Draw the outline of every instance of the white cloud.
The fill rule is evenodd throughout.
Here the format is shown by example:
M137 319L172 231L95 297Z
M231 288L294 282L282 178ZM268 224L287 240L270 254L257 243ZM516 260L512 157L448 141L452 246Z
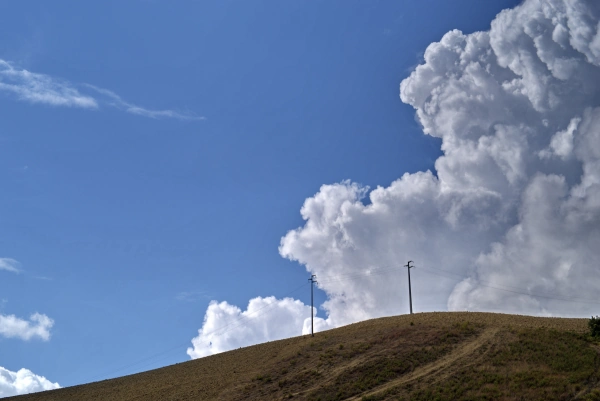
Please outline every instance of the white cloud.
M573 150L573 141L575 132L582 119L578 117L574 117L569 124L569 126L565 130L557 132L552 138L549 147L539 152L539 156L542 158L548 158L554 155L561 157L564 160L568 159L571 155Z
M25 320L17 317L14 315L0 315L0 335L9 338L19 338L23 340L29 340L32 338L37 337L45 341L50 340L50 330L54 324L54 320L43 314L35 313L30 316L29 320Z
M19 395L48 390L57 389L61 386L57 383L52 383L44 377L35 374L29 370L24 368L20 369L16 372L0 367L0 398Z
M112 106L132 114L138 115L155 119L165 117L183 120L204 120L205 117L196 116L194 113L182 113L171 110L151 110L126 102L118 95L112 91L96 87L92 85L86 84L85 86L92 89L107 98L107 103Z
M33 73L23 69L18 69L8 62L0 59L0 91L10 92L16 95L19 100L28 101L32 103L41 103L56 106L62 106L86 108L98 108L98 103L94 98L81 94L73 85L68 82L42 74Z
M261 342L270 341L300 335L306 317L310 322L310 307L297 300L286 298L279 300L274 297L258 297L250 300L245 312L239 308L226 302L218 303L212 300L206 312L203 325L199 331L199 335L192 340L193 347L187 349L187 354L192 358L197 358Z
M9 258L0 258L0 270L3 270L15 273L19 273L21 271L19 268L19 262L13 259Z
M210 295L203 291L183 291L178 293L175 297L176 300L184 302L194 302L199 300L203 298L210 298Z
M43 74L30 72L16 67L10 62L0 59L0 91L9 92L16 96L18 100L55 106L75 107L89 109L98 109L102 106L110 106L124 111L133 114L151 118L173 118L183 120L201 120L205 118L197 116L193 113L184 113L171 110L151 110L125 101L114 92L87 84L76 85L65 80ZM90 91L94 93L84 93Z
M406 269L400 267L410 259L418 266L412 273L415 311L442 310L486 310L538 315L585 316L598 313L600 280L600 5L597 1L553 0L528 0L516 8L501 12L492 23L490 31L465 34L454 29L426 49L423 62L400 84L400 100L414 107L425 134L441 138L443 155L435 162L436 172L405 174L387 187L379 187L372 191L350 182L322 186L316 194L306 200L301 210L305 224L282 238L279 250L283 257L302 263L319 281L328 298L323 307L327 316L320 327L333 327L375 317L407 312ZM220 314L214 314L214 327L220 327ZM377 270L383 266L397 266L397 270ZM436 276L436 268L450 273ZM265 341L255 334L250 341ZM238 332L242 342L246 333ZM273 323L265 317L262 324Z

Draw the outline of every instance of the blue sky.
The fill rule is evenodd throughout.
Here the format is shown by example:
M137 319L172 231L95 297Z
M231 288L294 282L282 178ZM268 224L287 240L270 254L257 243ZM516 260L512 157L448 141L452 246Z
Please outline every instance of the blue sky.
M441 140L424 134L412 107L399 101L399 84L422 62L424 49L454 28L467 34L487 29L499 10L515 6L518 1L361 1L300 2L260 1L177 2L132 0L96 2L24 1L6 3L1 14L0 58L15 71L29 70L95 101L95 106L63 105L29 99L13 91L0 88L0 182L0 258L19 272L0 269L0 314L26 320L36 311L54 320L47 342L37 334L28 340L0 335L0 366L14 372L24 367L64 387L189 360L186 349L201 326L210 300L226 301L243 309L254 296L280 298L307 281L308 273L302 264L283 258L278 250L282 236L305 223L299 212L305 200L317 193L322 185L350 180L371 188L386 187L405 173L432 170L440 152ZM310 293L306 286L292 297L308 304ZM315 302L322 305L328 295L319 289ZM445 301L429 308L445 309Z

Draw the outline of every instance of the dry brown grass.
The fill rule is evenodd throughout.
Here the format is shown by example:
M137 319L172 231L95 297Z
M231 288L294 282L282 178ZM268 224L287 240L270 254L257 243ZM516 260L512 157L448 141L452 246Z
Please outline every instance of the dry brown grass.
M319 400L384 400L409 399L426 400L481 399L573 399L600 400L599 346L584 335L588 331L586 319L547 318L472 312L439 312L375 319L316 334L257 345L130 376L62 389L16 397L17 401L158 400L276 400L286 399Z

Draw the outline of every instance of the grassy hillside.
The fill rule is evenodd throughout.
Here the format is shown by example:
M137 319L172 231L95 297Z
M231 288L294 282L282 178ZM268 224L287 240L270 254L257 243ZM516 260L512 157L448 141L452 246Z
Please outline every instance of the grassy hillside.
M462 312L458 313L426 313L371 320L316 334L314 338L307 336L266 343L126 377L46 392L10 398L15 401L160 400L330 400L600 400L600 344L589 339L586 319L542 318L499 314Z

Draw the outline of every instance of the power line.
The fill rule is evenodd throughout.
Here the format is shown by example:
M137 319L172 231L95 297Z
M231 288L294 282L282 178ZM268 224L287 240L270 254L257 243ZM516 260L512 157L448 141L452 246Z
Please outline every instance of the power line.
M184 343L181 343L164 351L157 353L124 366L110 372L94 376L89 382L92 382L99 378L113 375L127 369L158 357L171 353L176 350L189 346L190 340L188 340ZM263 312L253 317L259 316L267 312L271 308L277 305L277 300L276 300L244 316L242 316L217 329L205 334L206 335L212 335L222 331L219 335L221 335L243 324L247 320L249 319L249 315L253 315L261 311ZM307 284L306 283L282 295L282 298L284 298L303 289ZM241 323L231 327L230 326L235 323L239 323L240 321ZM153 360L150 364L157 362ZM228 330L221 331L226 328ZM143 366L149 365L147 364Z
M148 361L153 360L149 363L142 366L147 366L156 362L155 358L172 353L174 351L189 346L189 340L184 343L179 344L166 350L149 356L107 373L94 376L90 382L102 377L111 376L115 374ZM253 317L259 316L265 313L272 307L276 306L277 302L275 301L246 315L240 317L217 329L216 329L204 335L212 335L217 334L222 335L231 330L244 324L250 318L250 314L254 315L259 312L264 311ZM324 282L339 281L366 275L368 276L381 274L391 272L396 270L398 266L387 266L373 268L366 272L361 272L331 276L325 276L331 279ZM310 283L306 283L282 295L282 299L298 291ZM314 311L311 293L311 318ZM233 323L239 323L232 327ZM317 283L316 279L313 283ZM320 279L319 283L323 283ZM313 322L311 320L311 327ZM312 334L315 332L311 330Z
M577 297L560 297L529 292L529 290L522 288L504 285L500 287L496 286L492 282L444 270L431 267L420 267L422 270L432 274L455 280L473 279L481 286L507 292L541 298L580 303L596 304L600 304L600 300L595 300ZM368 271L332 276L324 276L328 279L320 279L318 283L323 284L348 280L354 278L384 274L391 272L396 272L399 265L390 265L379 268L372 268ZM450 277L446 275L451 275L457 277Z
M538 294L527 291L529 290L521 289L516 287L504 286L505 288L489 285L484 283L489 281L474 279L481 286L511 293L529 296L537 298L541 298L564 301L569 302L589 304L596 304L600 305L600 301L574 297L566 298L568 297L560 297ZM428 273L444 277L455 280L473 279L472 277L461 275L443 270L428 267L420 269ZM434 271L433 270L456 276L459 278L449 277Z
M173 351L189 345L189 340L183 343L164 351L150 356L125 366L109 373L93 377L92 381L100 377L109 376L155 358L169 353ZM366 275L372 275L386 273L396 270L398 266L391 267L386 267L376 268L372 271L333 276L327 276L333 279L325 282L339 281ZM224 329L228 328L228 329L218 334L221 335L233 329L242 325L249 319L248 315L239 318L231 322L226 325L214 330L206 335L212 335ZM314 336L314 326L313 315L314 311L313 300L313 284L319 284L315 279L312 283L310 278L308 283L303 285L281 296L285 297L300 290L310 283L311 287L311 335ZM275 301L251 313L253 314L263 310L263 312L255 316L259 316L267 312L268 309L276 305L278 301ZM140 367L148 366L157 362L159 362L155 360L152 361ZM230 328L231 324L240 322L238 324ZM313 280L317 275L312 275Z
M440 269L429 267L420 267L420 269L430 274L436 275L454 280L474 279L481 286L506 292L540 298L570 302L600 305L600 301L581 298L573 298L559 297L532 293L525 289L503 285L503 288L487 284L489 281L479 279ZM378 267L370 267L367 271L336 275L322 276L318 284L337 282L348 280L360 277L367 277L395 272L402 265L389 265ZM242 316L217 329L205 334L206 335L222 335L227 332L246 323L246 321L250 319L250 315L260 316L279 303L276 300L244 316ZM120 368L104 374L94 376L90 382L92 382L98 378L109 376L151 360L153 361L142 366L147 366L157 362L156 358L168 354L185 346L189 346L189 340L186 342L134 362ZM308 282L288 292L282 296L284 298L298 291L310 283L311 286L311 334L314 334L313 317L314 312L313 301L313 286L316 282L316 276L312 275ZM409 300L412 314L412 297L410 285L410 268L415 266L409 266L412 261L408 264L403 266L408 268L409 280ZM455 277L449 277L448 275L457 276Z
M319 283L328 283L342 281L353 278L374 276L391 272L396 272L398 267L401 267L401 265L387 265L387 266L371 268L363 272L358 272L345 274L325 276L320 276Z

